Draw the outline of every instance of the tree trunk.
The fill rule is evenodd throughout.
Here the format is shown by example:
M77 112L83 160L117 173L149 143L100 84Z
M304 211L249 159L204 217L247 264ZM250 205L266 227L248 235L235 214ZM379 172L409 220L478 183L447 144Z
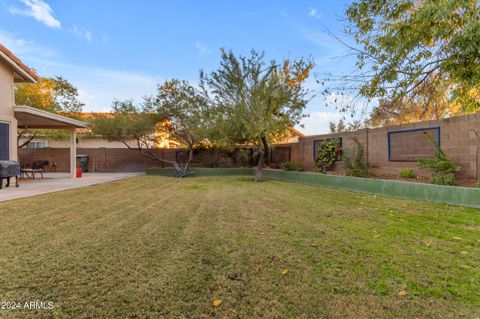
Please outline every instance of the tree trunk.
M258 182L262 180L263 176L263 172L262 170L265 163L265 160L268 155L269 149L268 143L267 140L263 134L261 138L263 147L263 151L260 152L260 157L257 166L256 170L255 181Z
M266 138L262 137L262 140L264 152L264 164L268 162L269 166L271 164L270 151L269 146L267 142Z
M187 172L189 165L193 158L193 148L189 148L189 153L187 161L184 166L183 171L183 176L181 177L185 177L187 174Z
M18 149L26 147L28 144L29 143L36 137L36 133L35 133L27 139L28 140L21 144L20 145L20 140L23 136L24 133L22 132L18 134L17 141L17 147Z
M265 157L264 152L261 152L260 156L256 169L255 181L258 182L262 180L263 176L263 171L262 171L265 159Z

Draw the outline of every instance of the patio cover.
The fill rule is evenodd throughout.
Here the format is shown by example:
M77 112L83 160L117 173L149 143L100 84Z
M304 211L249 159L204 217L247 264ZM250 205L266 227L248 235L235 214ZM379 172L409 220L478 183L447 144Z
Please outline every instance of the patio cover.
M18 123L18 127L24 128L57 129L82 128L88 127L86 123L70 118L42 110L26 106L14 106L14 113Z
M17 119L18 127L28 129L28 128L37 129L68 129L71 131L70 150L70 173L72 178L75 178L76 174L76 128L83 128L87 127L87 123L42 110L26 106L15 106L14 109L15 118Z

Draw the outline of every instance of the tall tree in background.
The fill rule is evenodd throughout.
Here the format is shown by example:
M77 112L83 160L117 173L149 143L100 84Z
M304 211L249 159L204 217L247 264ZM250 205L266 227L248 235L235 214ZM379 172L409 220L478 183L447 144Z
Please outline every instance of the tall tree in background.
M78 89L61 76L57 76L53 78L42 77L36 84L17 84L15 87L15 101L16 105L24 105L36 108L55 113L67 113L72 117L77 117L76 113L82 112L84 104L79 99L79 94ZM65 138L69 135L63 131L43 129L45 130L36 129L32 130L18 130L17 142L18 148L26 147L29 143L39 135L57 138ZM22 138L27 138L22 142Z
M97 116L91 120L92 133L103 137L109 141L113 141L123 143L128 149L139 152L146 157L152 160L170 163L157 156L157 154L151 150L155 147L156 130L156 126L162 119L159 115L145 108L144 104L137 106L131 100L117 101L112 102L112 113L108 116Z
M340 119L337 124L334 122L329 122L329 125L330 133L340 133L346 131L346 127L345 124L344 119Z
M478 0L356 0L346 9L346 17L349 23L346 33L353 37L359 48L351 47L357 57L359 73L342 77L345 85L340 85L344 91L357 90L365 100L381 99L383 104L376 111L383 116L389 112L393 118L398 117L403 121L404 114L412 115L415 111L428 117L431 113L440 116L455 113L469 113L480 109L480 10ZM453 103L438 107L438 102L448 100ZM436 92L432 96L427 92ZM421 94L421 100L415 99Z
M329 122L329 125L330 133L338 133L355 131L364 128L365 124L363 121L359 120L353 120L347 124L346 125L344 119L340 119L338 123L333 122Z
M15 100L17 105L24 105L33 107L55 113L76 113L82 111L84 104L79 99L79 94L78 89L61 76L57 76L53 78L42 77L36 84L18 84L15 88Z
M250 57L240 56L235 56L233 52L222 49L220 67L209 75L201 74L201 86L206 98L213 109L217 110L217 115L213 121L216 133L210 137L220 143L233 144L251 144L256 145L259 155L256 173L256 181L260 181L262 177L262 169L269 152L272 139L289 132L289 128L299 123L304 116L303 111L307 103L307 96L308 92L303 86L305 79L309 76L313 63L303 60L293 61L285 60L280 65L273 61L269 63L264 61L264 54L252 51Z
M411 98L409 99L404 98L401 102L383 99L379 101L378 105L374 107L367 122L369 126L377 127L382 126L397 125L426 120L435 120L461 113L462 111L462 104L457 100L451 101L447 94L450 84L439 81L439 82L423 86L415 89Z
M193 156L193 148L206 139L205 121L208 117L205 107L206 103L200 93L186 81L170 80L158 86L157 95L145 99L140 105L136 105L130 100L114 102L112 116L95 118L92 124L93 133L102 136L108 140L120 142L131 150L139 152L144 156L152 160L171 165L175 167L175 176L180 177L187 176L189 165ZM168 160L158 155L154 149L159 134L165 135L178 142L187 149L188 153L186 158L173 161Z
M187 156L181 168L176 167L180 176L185 176L190 163L193 158L193 152L194 148L206 140L208 134L207 132L208 120L210 116L205 99L191 84L185 81L174 79L163 83L159 88L156 96L147 100L147 104L148 108L154 111L165 120L160 123L160 129L167 134L172 139L177 141L187 149Z

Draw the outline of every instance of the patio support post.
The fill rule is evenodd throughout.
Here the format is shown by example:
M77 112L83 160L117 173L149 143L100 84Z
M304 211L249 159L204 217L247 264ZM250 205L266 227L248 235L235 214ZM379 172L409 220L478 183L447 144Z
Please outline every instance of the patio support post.
M76 178L76 128L72 128L71 133L70 153L70 172L71 178Z

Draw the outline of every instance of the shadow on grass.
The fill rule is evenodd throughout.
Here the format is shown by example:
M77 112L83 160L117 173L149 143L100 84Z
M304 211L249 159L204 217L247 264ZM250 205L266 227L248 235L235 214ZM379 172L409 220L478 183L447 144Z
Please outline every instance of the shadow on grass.
M235 180L238 182L248 182L250 183L255 182L255 178L253 177L240 177Z
M195 184L193 185L185 186L184 189L189 190L204 190L208 189L208 186L207 185L203 185Z

